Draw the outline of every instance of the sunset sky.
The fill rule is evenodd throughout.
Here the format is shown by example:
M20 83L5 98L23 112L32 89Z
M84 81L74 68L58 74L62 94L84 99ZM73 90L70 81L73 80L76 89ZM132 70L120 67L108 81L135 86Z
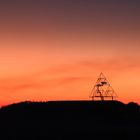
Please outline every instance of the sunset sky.
M132 101L140 103L140 0L1 0L0 3L0 105L4 105L27 100L34 101L67 100L88 100L92 89L100 72L104 73L110 82L117 94L119 100L125 103Z

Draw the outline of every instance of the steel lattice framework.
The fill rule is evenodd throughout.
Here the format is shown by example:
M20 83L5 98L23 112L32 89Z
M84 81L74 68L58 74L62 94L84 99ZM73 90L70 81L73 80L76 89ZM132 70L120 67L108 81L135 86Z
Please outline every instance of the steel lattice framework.
M90 98L92 98L92 100L96 100L101 99L103 101L107 99L110 100L114 100L114 98L117 98L117 95L113 89L110 84L107 80L103 73L102 72L99 76L99 78L98 78L96 83L93 88L91 92Z

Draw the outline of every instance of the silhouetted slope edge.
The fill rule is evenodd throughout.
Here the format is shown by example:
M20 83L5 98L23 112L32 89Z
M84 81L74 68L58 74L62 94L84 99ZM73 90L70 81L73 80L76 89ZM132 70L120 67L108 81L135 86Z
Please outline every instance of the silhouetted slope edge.
M55 112L60 111L58 112L63 112L72 111L70 112L78 111L83 112L87 111L98 112L111 111L115 111L115 112L123 109L127 106L126 105L118 101L103 101L105 102L99 101L50 101L48 102L23 102L6 106L1 108L1 112L10 112L27 111L31 111L35 112L39 111L46 112Z
M110 109L114 110L117 109L128 108L132 110L135 109L139 109L139 105L136 103L131 102L127 104L125 104L119 101L54 101L42 102L38 102L24 101L26 102L15 103L10 105L4 106L0 109L1 110L17 110L17 109L21 110L26 108L27 109L35 108L38 109L42 109L40 108L46 109L50 108L55 109L70 109L74 110L78 109L82 110L81 109L85 110L86 109L93 109L92 111L96 110L97 109Z
M140 109L139 105L135 103L123 104L122 102L116 101L103 101L105 102L99 101L50 101L48 102L23 102L6 106L6 107L1 108L0 112L2 116L2 114L9 113L9 115L16 117L18 115L22 115L28 117L32 117L33 115L35 119L36 115L38 117L50 117L55 119L55 115L57 115L57 119L58 118L65 115L67 117L71 115L72 116L76 118L77 117L84 118L82 117L88 118L86 117L91 118L100 115L104 115L104 116L129 114L130 116L134 114L131 113L138 114L140 113Z
M0 130L1 132L1 137L9 139L35 139L33 140L40 139L52 139L50 140L57 139L68 139L66 140L75 139L89 139L93 138L98 139L125 139L139 137L140 131L140 108L138 104L134 103L124 104L118 101L104 101L106 102L98 101L51 101L49 102L23 102L7 106L0 109L0 122L1 126Z

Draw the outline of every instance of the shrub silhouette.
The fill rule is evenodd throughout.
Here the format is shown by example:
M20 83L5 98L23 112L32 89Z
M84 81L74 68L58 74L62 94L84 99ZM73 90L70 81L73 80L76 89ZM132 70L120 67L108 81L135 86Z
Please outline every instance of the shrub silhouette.
M139 105L138 104L134 102L131 102L127 104L128 108L131 109L129 108L138 109L139 107Z

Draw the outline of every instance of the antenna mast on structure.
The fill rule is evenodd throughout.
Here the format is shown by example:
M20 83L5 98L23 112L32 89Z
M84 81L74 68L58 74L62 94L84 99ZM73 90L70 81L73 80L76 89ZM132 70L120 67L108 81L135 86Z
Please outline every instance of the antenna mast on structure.
M108 81L107 80L103 73L102 72L99 76L99 78L97 80L96 85L95 83L94 87L91 92L90 98L92 98L92 100L98 100L100 97L101 101L107 100L106 99L110 98L110 100L115 100L113 99L117 97L117 96L115 92Z

